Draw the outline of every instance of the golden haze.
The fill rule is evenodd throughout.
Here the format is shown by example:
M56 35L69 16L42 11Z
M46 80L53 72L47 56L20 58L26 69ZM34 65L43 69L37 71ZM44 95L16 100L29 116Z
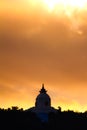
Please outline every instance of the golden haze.
M65 2L62 0L62 4L61 2L56 0L52 1L47 0L41 1L37 1L33 0L31 1L27 0L23 1L19 0L15 1L5 0L1 0L0 3L0 106L5 108L9 107L13 105L17 105L25 109L34 105L35 99L37 95L42 83L44 83L49 95L51 96L52 102L52 106L56 107L61 106L63 110L72 109L76 111L83 111L87 110L87 61L87 22L86 24L87 18L86 1L77 2L73 0L69 4L67 0Z

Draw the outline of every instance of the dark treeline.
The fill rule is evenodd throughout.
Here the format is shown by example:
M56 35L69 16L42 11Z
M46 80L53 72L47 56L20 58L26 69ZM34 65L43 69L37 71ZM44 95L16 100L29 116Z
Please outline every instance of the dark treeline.
M56 114L54 113L49 113L48 116L48 122L42 122L35 113L33 113L30 111L23 110L22 108L20 109L17 107L11 107L13 108L4 109L0 109L0 126L2 129L3 130L5 129L10 130L47 130L45 129L60 130L87 130L87 112L82 113L78 112L70 111L71 110L65 111L61 111L61 109L58 109Z

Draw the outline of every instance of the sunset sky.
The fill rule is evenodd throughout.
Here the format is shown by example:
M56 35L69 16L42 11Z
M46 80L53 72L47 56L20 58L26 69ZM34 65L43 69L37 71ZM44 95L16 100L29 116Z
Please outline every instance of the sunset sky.
M29 108L34 106L36 97L39 93L40 88L41 90L42 83L44 83L46 89L51 98L52 106L56 107L61 106L63 111L68 109L76 111L82 111L82 112L87 110L87 0L44 0L0 0L0 108L7 108L13 106L19 106L19 108L23 107L25 109Z

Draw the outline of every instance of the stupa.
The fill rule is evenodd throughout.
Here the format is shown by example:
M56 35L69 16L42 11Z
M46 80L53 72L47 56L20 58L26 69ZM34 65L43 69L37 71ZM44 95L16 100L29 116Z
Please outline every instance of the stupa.
M30 108L31 112L32 112L36 113L38 117L41 117L39 118L43 121L47 121L48 119L47 118L49 113L51 112L55 113L58 111L53 107L51 105L51 99L49 95L48 96L47 91L44 87L44 84L42 84L42 87L40 91L39 90L39 94L36 98L35 105L35 107Z

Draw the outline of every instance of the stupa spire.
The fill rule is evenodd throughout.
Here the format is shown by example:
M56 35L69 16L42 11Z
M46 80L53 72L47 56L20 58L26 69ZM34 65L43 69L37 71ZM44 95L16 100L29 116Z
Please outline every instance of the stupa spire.
M44 89L44 84L42 84L42 89L41 87L40 93L46 93L47 92L45 88Z

